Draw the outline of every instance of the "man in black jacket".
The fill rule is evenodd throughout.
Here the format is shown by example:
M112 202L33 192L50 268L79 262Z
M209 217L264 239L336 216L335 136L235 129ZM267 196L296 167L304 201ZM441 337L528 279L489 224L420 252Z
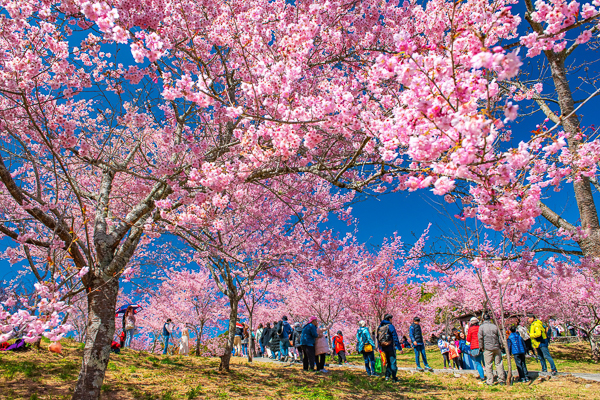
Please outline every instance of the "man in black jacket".
M266 323L266 327L264 328L263 333L260 340L262 346L265 350L265 352L266 356L270 356L270 342L272 334L272 329L270 323Z
M397 373L396 349L402 353L403 351L395 328L391 321L393 317L391 314L386 314L380 324L377 331L378 344L381 351L385 354L386 360L386 370L385 374L386 380L390 379L394 382L398 382Z
M416 361L417 371L423 371L420 365L420 356L422 356L425 369L432 372L433 370L428 364L425 351L424 340L420 323L420 319L417 315L413 320L413 324L409 327L409 336L412 343Z

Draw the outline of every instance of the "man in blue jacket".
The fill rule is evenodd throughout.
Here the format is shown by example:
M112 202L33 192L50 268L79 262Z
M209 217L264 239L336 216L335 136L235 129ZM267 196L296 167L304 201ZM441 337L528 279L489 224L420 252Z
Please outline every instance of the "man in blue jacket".
M395 328L391 322L393 316L390 314L386 314L377 330L378 348L385 354L386 360L386 370L385 374L386 380L392 379L393 382L398 382L397 375L396 348L402 353L402 348Z
M279 331L278 332L280 340L280 348L279 361L286 362L288 358L289 344L290 336L292 332L291 324L290 326L287 316L283 316L281 321L279 322L278 327Z
M307 370L314 371L315 367L315 342L318 336L317 329L317 318L313 316L314 317L310 317L308 323L303 327L300 341L303 354L303 368L306 372Z
M421 372L425 370L420 366L420 355L422 356L425 369L432 372L433 370L428 364L425 351L424 340L420 323L420 319L417 315L413 320L413 324L409 327L409 333L410 339L412 343L415 355L415 359L417 368L417 371Z

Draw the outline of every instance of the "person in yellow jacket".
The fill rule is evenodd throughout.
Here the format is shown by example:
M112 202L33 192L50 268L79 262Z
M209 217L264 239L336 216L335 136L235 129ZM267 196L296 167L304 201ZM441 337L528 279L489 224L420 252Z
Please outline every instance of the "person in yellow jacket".
M550 363L551 371L551 375L557 375L557 370L554 361L550 354L548 346L549 340L546 333L546 329L542 322L536 318L534 314L527 314L530 325L530 332L529 332L533 347L537 352L542 368L542 372L547 372L546 360Z

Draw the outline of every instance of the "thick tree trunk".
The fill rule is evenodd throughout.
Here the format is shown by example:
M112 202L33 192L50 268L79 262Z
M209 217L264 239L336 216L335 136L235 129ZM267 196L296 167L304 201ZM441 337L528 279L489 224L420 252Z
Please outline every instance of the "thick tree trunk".
M247 358L248 356L248 361L251 362L253 361L253 353L252 355L253 347L253 338L252 334L253 330L253 313L249 313L249 328L248 349L248 353Z
M591 355L592 361L596 363L600 362L600 345L596 339L593 336L592 332L588 332L588 341L590 345L591 351Z
M580 132L580 122L578 117L575 112L575 104L567 77L563 55L554 53L550 51L545 53L549 61L558 101L561 111L562 124L564 131L573 134L568 140L568 145L571 152L575 154L582 140L573 136ZM580 179L575 179L573 183L574 192L580 216L581 225L588 237L579 241L579 246L586 257L600 257L600 225L589 179L581 175Z
M86 338L81 370L72 400L96 400L100 398L100 392L110 354L111 344L115 330L115 313L119 284L118 279L111 278L106 281L94 277L88 293L88 320Z
M238 313L238 308L239 300L235 297L230 297L230 310L229 325L228 340L226 345L225 352L221 357L221 362L219 366L219 371L223 371L230 372L230 363L231 359L237 319Z

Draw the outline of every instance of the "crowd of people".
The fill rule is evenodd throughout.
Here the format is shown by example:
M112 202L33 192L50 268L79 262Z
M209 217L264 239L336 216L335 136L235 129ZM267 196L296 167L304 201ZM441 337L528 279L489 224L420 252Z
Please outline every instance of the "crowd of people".
M527 314L528 328L516 317L506 331L507 349L504 345L499 328L493 323L490 315L485 313L481 321L473 316L464 329L452 328L450 335L442 334L437 341L445 369L475 369L478 373L478 378L491 386L497 378L497 384L504 384L506 377L503 358L507 352L513 356L521 383L529 381L526 358L533 357L540 362L542 372L546 372L549 364L551 375L557 375L557 369L548 347L552 333L550 326L543 323L532 314ZM299 322L290 324L286 315L281 320L259 325L254 333L247 324L238 320L236 324L232 355L246 357L249 351L255 356L264 357L281 362L301 362L305 371L328 372L325 368L327 354L336 357L339 364L347 364L347 351L343 333L339 330L330 340L326 327L319 326L317 317L310 317L304 325ZM394 316L386 314L376 329L371 333L365 321L359 321L356 333L356 352L362 355L367 375L371 376L380 375L376 368L376 348L380 362L386 369L380 373L388 380L397 381L397 351L403 352L410 348L414 352L417 371L433 371L428 362L425 349L426 343L419 317L414 317L407 336L401 338L392 322ZM135 316L132 309L127 309L123 316L123 333L121 337L122 347L130 347L132 337L135 330ZM162 353L166 355L174 328L171 319L167 319L162 330L164 348ZM184 329L181 336L179 354L189 354L189 331Z
M514 357L520 382L528 382L529 378L526 363L526 357L533 357L540 361L542 372L546 372L549 363L552 376L557 373L556 366L548 348L550 337L550 329L532 314L528 315L529 328L523 325L519 319L512 321L506 332L508 350L504 347L499 328L493 323L490 314L484 314L481 321L473 316L464 329L452 328L451 334L442 334L437 341L445 369L473 369L478 371L478 378L491 386L496 378L498 384L504 384L506 377L503 358L507 351ZM319 327L317 317L310 317L305 325L297 322L292 326L285 315L281 320L264 326L260 324L256 332L256 341L259 345L258 355L281 361L302 362L304 371L325 371L326 355L331 354L341 364L346 363L346 347L341 330L329 341L326 328ZM394 317L390 314L386 314L375 331L370 331L365 321L359 321L356 334L356 352L362 355L367 375L372 376L379 375L376 369L376 351L383 361L384 369L381 373L387 380L397 381L397 353L413 349L417 371L433 371L428 362L425 348L426 342L419 318L415 316L409 330L409 335L400 337L392 321ZM242 343L250 334L247 325L239 323L235 343ZM241 356L246 354L243 345L233 353Z

